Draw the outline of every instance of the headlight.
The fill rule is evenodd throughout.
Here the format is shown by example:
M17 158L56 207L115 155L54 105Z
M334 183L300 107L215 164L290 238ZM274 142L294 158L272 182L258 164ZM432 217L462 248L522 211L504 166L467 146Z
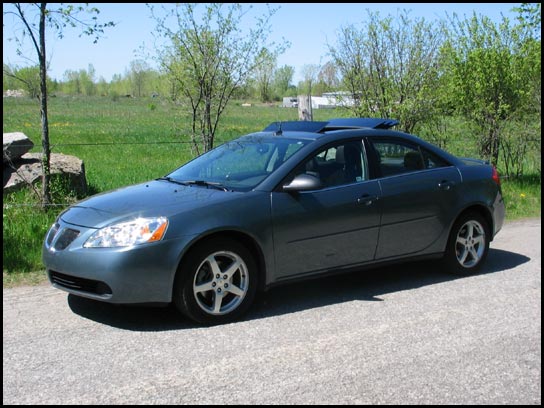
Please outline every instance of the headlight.
M84 247L90 248L109 247L125 247L158 241L162 239L166 231L168 224L167 218L163 217L157 218L139 218L133 221L121 223L103 228L97 231L85 242Z

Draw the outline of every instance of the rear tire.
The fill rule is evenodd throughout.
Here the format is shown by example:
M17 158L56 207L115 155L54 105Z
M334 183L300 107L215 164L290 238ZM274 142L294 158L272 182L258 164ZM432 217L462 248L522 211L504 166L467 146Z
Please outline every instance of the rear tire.
M246 247L237 241L220 238L214 238L193 248L181 263L174 288L174 303L179 311L195 322L208 325L221 324L233 321L239 318L249 309L255 297L257 286L257 267L254 258Z
M490 229L486 220L479 214L475 212L471 212L463 215L456 221L450 233L446 251L444 258L444 262L449 272L459 275L469 275L474 274L480 270L487 256L489 250L490 236Z

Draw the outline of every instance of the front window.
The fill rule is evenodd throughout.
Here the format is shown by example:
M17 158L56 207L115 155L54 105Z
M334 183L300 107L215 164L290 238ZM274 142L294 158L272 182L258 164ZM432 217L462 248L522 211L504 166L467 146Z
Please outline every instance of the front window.
M333 144L317 152L296 169L292 177L303 173L311 175L320 179L324 187L334 187L368 180L368 167L366 161L366 157L361 140L350 141Z
M284 138L280 136L270 137L247 136L242 138L226 143L200 156L174 171L167 176L176 182L199 182L214 183L230 190L241 191L248 191L254 188L308 142L303 140Z

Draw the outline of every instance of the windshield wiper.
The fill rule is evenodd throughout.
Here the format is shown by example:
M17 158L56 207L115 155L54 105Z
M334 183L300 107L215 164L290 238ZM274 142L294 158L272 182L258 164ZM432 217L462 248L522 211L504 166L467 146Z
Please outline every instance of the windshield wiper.
M208 188L210 187L218 189L224 191L230 191L229 189L222 184L217 182L213 182L202 180L182 180L184 181L179 181L180 184L187 185L192 185L203 186Z
M187 186L192 185L203 186L208 188L210 187L218 189L224 191L231 191L221 183L202 180L185 180L181 181L168 176L166 177L161 177L156 180L163 180L182 185Z
M171 177L161 177L156 179L157 180L162 180L171 182L176 184L183 185L188 185L185 182L179 181Z

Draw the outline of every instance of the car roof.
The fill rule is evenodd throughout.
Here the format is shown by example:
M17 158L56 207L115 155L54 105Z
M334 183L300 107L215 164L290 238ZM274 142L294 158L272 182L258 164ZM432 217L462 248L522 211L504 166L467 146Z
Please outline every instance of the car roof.
M256 132L261 134L265 133L292 138L311 140L315 140L324 136L330 132L344 131L349 130L385 130L397 125L399 122L393 119L379 118L334 118L327 121L297 121L273 122L266 127L260 132Z
M252 134L252 136L282 136L288 138L303 140L313 140L322 139L328 136L338 136L343 135L348 136L345 131L356 131L348 133L352 136L362 136L362 132L367 136L396 136L419 144L439 154L453 163L459 161L457 157L415 135L390 129L399 124L398 120L386 118L335 118L327 121L296 121L274 122L267 126L263 131Z

